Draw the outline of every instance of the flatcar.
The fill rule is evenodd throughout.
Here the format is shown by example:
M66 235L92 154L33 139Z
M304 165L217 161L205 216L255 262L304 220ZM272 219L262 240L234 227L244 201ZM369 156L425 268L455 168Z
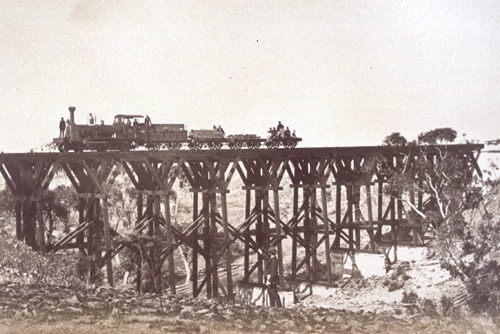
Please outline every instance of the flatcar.
M271 135L264 139L254 134L225 135L224 131L220 126L207 129L192 130L188 132L184 124L162 124L152 123L149 117L136 114L119 114L115 116L112 124L107 125L102 122L98 125L95 118L90 113L87 124L76 124L74 120L75 107L69 107L70 116L59 138L54 138L53 142L58 148L60 152L79 151L126 151L141 148L146 148L150 150L167 149L176 150L186 147L193 150L208 149L218 150L224 147L232 149L257 149L264 145L268 148L274 148L283 147L288 148L295 147L301 139L291 135L277 134Z

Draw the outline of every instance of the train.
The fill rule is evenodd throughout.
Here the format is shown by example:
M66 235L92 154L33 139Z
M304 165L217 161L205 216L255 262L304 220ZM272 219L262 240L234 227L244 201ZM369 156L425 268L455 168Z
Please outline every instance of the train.
M280 148L294 148L302 140L279 122L277 128L269 128L267 137L263 138L255 134L234 134L226 135L222 127L214 125L212 129L195 129L188 131L185 124L175 123L152 123L148 115L132 114L119 114L114 117L113 123L108 125L103 122L97 125L97 119L89 113L87 124L76 124L74 118L76 107L69 107L70 118L65 121L61 117L60 126L60 136L52 140L60 152L70 152L95 151L99 152L112 151L126 151L144 148L150 150L177 150L184 149L199 150L204 149L219 150L224 148L231 149L258 149L262 147L271 149Z

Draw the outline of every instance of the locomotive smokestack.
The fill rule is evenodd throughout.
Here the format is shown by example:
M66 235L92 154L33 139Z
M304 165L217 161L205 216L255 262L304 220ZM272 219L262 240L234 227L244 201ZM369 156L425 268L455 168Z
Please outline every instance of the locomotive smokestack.
M70 124L74 124L74 113L76 109L75 107L69 107L68 110L69 108L70 116Z

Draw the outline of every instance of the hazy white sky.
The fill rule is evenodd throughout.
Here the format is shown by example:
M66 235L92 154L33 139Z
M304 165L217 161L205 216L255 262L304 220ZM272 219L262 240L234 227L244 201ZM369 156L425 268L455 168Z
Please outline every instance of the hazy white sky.
M256 133L262 136L280 120L304 138L303 146L379 145L386 135L397 130L411 140L423 131L448 126L471 139L484 140L498 138L500 95L500 2L475 0L385 1L364 0L238 1L27 0L21 1L0 0L0 150L7 152L36 149L58 135L58 119L68 116L67 106L77 106L76 120L83 123L89 111L109 124L116 113L148 113L153 122L185 123L190 128L210 128L215 124L224 126L226 133Z

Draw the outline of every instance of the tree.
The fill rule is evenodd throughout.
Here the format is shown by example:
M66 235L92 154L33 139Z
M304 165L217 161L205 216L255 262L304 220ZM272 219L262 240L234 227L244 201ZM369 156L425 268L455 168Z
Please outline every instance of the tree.
M48 231L52 231L58 224L62 224L65 230L69 229L69 218L71 209L76 207L77 200L75 192L69 187L64 185L60 185L53 189L46 191L40 202L42 206L45 219L47 226L44 228ZM14 221L16 214L15 210L16 206L16 200L10 190L7 188L0 192L0 214L10 221Z
M60 185L55 188L47 192L46 196L43 197L42 202L44 212L44 216L47 217L48 223L47 230L50 231L54 230L58 224L62 224L64 231L69 231L70 225L70 219L71 211L77 209L78 201L76 192L70 187L66 185Z
M407 139L398 132L393 132L392 134L386 137L385 138L383 141L383 145L388 146L404 146L408 143Z
M439 258L443 267L453 275L460 278L466 285L469 295L469 304L472 310L479 312L497 312L500 308L500 264L498 260L500 253L500 221L498 212L493 212L487 199L497 198L491 195L500 193L498 182L484 181L473 175L469 162L464 156L434 147L416 146L411 149L409 154L403 157L400 164L395 167L379 160L377 164L373 164L386 179L385 193L394 198L407 204L410 218L412 213L418 216L423 229L430 231L433 237L428 245ZM457 133L448 127L429 131L419 136L419 142L433 144L453 141ZM420 194L425 199L423 207L417 207L412 200L414 194Z
M456 139L457 133L456 131L450 128L439 128L422 133L418 136L418 141L419 143L435 145L436 144L452 143Z
M8 220L11 220L14 216L15 218L15 202L14 197L11 192L9 188L6 188L0 191L0 215Z

